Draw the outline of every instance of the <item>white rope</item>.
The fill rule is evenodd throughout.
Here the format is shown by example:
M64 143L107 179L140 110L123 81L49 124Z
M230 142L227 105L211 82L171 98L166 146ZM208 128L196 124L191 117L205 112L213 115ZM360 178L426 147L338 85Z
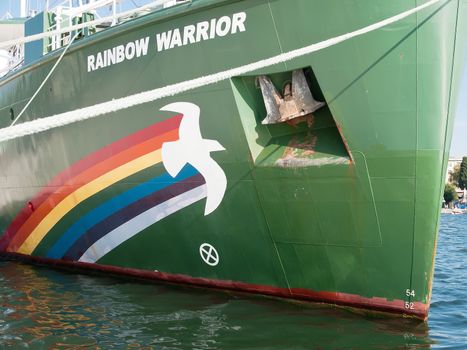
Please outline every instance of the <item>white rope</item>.
M8 47L20 44L22 44L58 35L69 32L78 30L92 26L98 25L107 22L112 22L117 19L124 17L130 16L135 14L155 7L164 5L166 3L172 0L157 0L145 5L140 7L136 9L129 10L115 15L105 17L91 21L79 24L73 26L69 26L59 30L55 30L33 35L11 40L2 42L0 42L0 48L4 47Z
M33 101L55 70L61 61L71 45L79 34L80 32L81 31L77 31L61 54L60 56L48 74L42 82L36 91L18 115L13 121L10 126L10 127L15 125L16 123L24 113L29 106Z
M11 127L0 129L0 143L9 140L55 128L96 117L167 97L232 78L236 76L244 75L263 68L286 62L299 57L324 49L355 37L360 36L401 20L409 16L441 1L442 0L431 0L425 4L397 15L355 31L295 50L249 64L236 68L171 85L113 100L91 106L36 120L24 123Z

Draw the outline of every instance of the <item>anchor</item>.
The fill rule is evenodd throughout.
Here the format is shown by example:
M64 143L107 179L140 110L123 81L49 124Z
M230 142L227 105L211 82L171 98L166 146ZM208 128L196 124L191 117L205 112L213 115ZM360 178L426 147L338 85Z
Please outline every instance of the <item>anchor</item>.
M265 75L258 76L256 80L257 85L259 85L261 89L267 113L266 117L261 124L275 124L289 121L290 120L308 115L312 113L325 105L325 102L320 102L315 100L310 90L303 70L299 69L292 72L292 82L287 83L284 88L283 96L278 92L269 77Z

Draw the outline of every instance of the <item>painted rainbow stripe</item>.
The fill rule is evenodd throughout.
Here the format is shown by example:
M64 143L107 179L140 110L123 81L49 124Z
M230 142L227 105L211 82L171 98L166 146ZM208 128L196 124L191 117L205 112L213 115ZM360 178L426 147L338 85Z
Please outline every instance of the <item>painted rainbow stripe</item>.
M206 186L202 181L202 176L198 175L198 181L184 183L180 187L180 183L176 184L175 192L180 194L172 196L171 191L153 196L151 203L152 206L138 215L116 227L101 238L97 235L90 237L92 241L96 241L91 245L83 240L84 245L82 250L77 250L75 255L65 257L71 260L78 260L84 262L94 263L108 253L126 241L145 229L168 216L206 197L207 193ZM159 197L166 199L163 202Z
M27 205L23 208L7 229L0 240L0 250L16 251L28 234L20 235L20 229L26 230L25 223L34 226L37 221L46 210L47 208L41 205L53 200L56 202L60 200L60 194L53 190L72 180L76 176L81 174L93 166L105 160L114 155L119 154L134 145L150 139L156 135L171 132L177 132L179 126L183 115L179 115L164 121L156 124L130 135L107 146L91 154L73 165L59 174L33 199L29 202L38 210L31 216L31 208ZM73 182L67 190L67 194L72 190ZM40 208L41 212L37 212Z
M111 231L127 222L131 219L140 214L188 189L204 184L204 180L192 166L186 166L175 179L166 173L137 186L102 204L78 220L59 238L48 252L46 257L55 258L63 258L69 260L78 260L82 254L86 249Z
M178 115L164 121L157 123L117 141L87 156L56 176L30 203L36 208L33 212L28 204L19 213L0 240L0 250L28 254L32 253L55 225L78 205L101 191L130 176L161 162L161 148L163 143L178 140L178 129L183 116ZM187 167L175 178L171 178L168 174L164 174L157 178L152 179L152 187L148 187L150 182L146 183L146 191L142 190L143 185L138 186L115 198L110 207L115 209L112 213L104 203L100 208L107 211L107 215L97 216L93 222L97 224L109 217L118 213L124 215L119 217L119 223L133 219L129 212L139 215L150 207L163 203L148 201L148 197L154 197L156 193L164 194L164 188L172 186L188 191L204 185L204 180L192 167ZM83 227L79 217L77 222L68 229L58 240L49 251L47 255L55 258L76 256L77 250L72 249L80 240L80 235L73 235L77 227ZM139 211L123 210L127 207L131 207L140 202ZM86 227L84 232L77 232L83 234L89 234L91 227ZM88 248L82 244L75 247L81 250ZM104 237L99 237L90 244ZM140 204L145 202L146 206ZM93 215L89 214L87 218Z

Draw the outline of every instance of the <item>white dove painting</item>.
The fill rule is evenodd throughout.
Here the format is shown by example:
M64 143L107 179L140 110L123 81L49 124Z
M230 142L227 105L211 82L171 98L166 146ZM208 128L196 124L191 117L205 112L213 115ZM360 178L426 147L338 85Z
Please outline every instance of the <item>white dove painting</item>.
M183 115L179 131L179 140L171 142L164 143L162 147L162 158L163 164L168 173L173 177L177 176L186 164L193 166L205 179L207 191L207 198L204 215L206 216L216 210L222 201L227 187L227 179L223 170L211 157L211 152L226 150L217 140L203 139L200 129L200 109L196 104L185 102L178 102L164 106L161 110L175 112Z

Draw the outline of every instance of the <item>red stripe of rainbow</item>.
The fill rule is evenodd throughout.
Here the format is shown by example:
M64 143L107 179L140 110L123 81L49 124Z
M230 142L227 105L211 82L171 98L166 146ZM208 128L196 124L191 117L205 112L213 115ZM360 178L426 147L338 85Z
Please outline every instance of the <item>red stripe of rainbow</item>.
M178 140L178 129L183 116L178 115L164 121L157 123L117 141L91 154L60 173L31 200L32 205L36 208L33 212L29 205L25 205L7 229L0 240L0 251L18 252L29 255L46 235L51 227L62 217L74 207L91 195L111 185L116 182L160 161L160 149L164 142L174 141ZM64 208L59 208L60 204Z

